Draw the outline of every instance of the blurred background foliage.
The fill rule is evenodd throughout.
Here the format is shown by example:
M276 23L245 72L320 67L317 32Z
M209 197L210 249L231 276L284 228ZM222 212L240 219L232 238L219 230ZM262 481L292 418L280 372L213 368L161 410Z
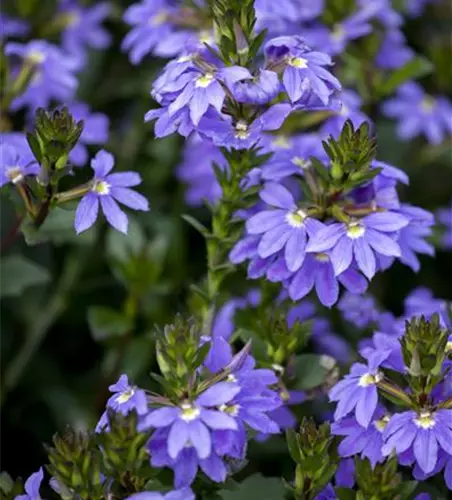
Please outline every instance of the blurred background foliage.
M177 136L155 141L152 126L143 122L144 113L153 105L149 92L151 84L165 61L149 57L139 66L132 66L119 46L128 28L120 18L130 1L112 0L113 8L106 26L115 41L107 51L91 51L88 67L81 76L78 99L89 103L92 109L107 114L110 120L110 140L104 148L114 153L119 170L139 170L144 181L139 190L150 199L152 212L132 217L127 238L100 223L80 237L72 229L72 212L58 209L47 220L36 242L30 234L28 247L22 239L11 242L10 234L16 223L12 206L8 200L1 198L1 404L2 468L12 475L26 477L46 461L42 442L49 443L53 434L67 425L82 429L95 424L105 404L109 384L125 371L138 385L150 387L148 373L155 367L153 334L156 326L170 322L177 312L189 314L192 300L189 284L200 282L205 272L205 249L202 237L180 217L187 212L208 225L208 210L188 208L184 201L184 186L175 178L175 168L181 159L183 140ZM401 168L409 174L411 182L402 195L403 200L433 211L448 204L452 197L452 158L451 139L438 146L428 145L423 139L407 142L398 141L394 123L380 116L377 105L370 108L378 134L378 158ZM408 21L403 29L410 44L419 54L433 62L434 70L419 81L428 91L452 96L452 51L450 40L452 25L452 9L446 0L428 8L423 16ZM452 261L450 253L438 251L436 259L421 257L422 270L417 274L398 263L372 281L371 291L385 307L399 315L405 295L420 284L431 288L438 297L452 299ZM59 41L50 23L54 9L53 0L6 0L1 3L5 11L30 19L36 37L48 31L50 40ZM286 452L284 440L276 438L264 444L253 443L249 458L256 470L273 472L279 451ZM235 273L224 287L224 299L243 293L253 282L246 282L243 274ZM337 331L356 342L358 333L340 319L338 313L323 308L320 314L331 317ZM24 117L16 113L13 124L15 130L23 129ZM293 465L281 463L282 470Z

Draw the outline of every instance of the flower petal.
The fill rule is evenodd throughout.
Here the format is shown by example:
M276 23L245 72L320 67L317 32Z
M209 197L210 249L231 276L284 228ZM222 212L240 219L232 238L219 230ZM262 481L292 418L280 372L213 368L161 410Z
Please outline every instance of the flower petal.
M196 399L196 403L201 406L208 407L218 406L227 403L233 399L236 394L241 391L239 386L229 382L220 382L210 387L205 391Z
M295 208L295 204L293 196L290 191L280 184L273 182L267 182L264 187L259 194L260 198L269 205L284 209L290 210Z
M194 420L188 424L188 433L190 441L197 452L199 458L204 459L208 457L211 453L211 449L212 445L210 433L206 425L202 423L199 419Z
M188 424L182 420L178 419L173 424L169 432L168 439L168 453L171 458L176 459L180 452L184 449L185 445L189 438Z
M376 269L376 262L374 254L372 250L366 240L362 237L355 240L354 245L354 255L359 268L363 273L369 280L375 275Z
M104 150L100 150L92 160L91 162L91 166L95 172L96 178L103 178L113 169L114 163L114 158L112 154Z
M111 187L110 192L111 196L119 202L130 208L135 210L148 211L149 209L149 202L144 196L137 192L131 189L123 187Z
M385 232L391 232L396 231L408 225L409 221L410 220L402 215L395 212L391 212L383 212L375 213L371 214L364 219L365 225L374 229Z
M434 470L438 457L438 444L434 432L430 429L420 429L417 434L413 447L414 455L420 468L427 474Z
M324 227L311 236L306 249L307 252L323 252L332 248L345 233L346 229L344 224L332 224Z
M108 195L100 196L101 207L102 205L102 210L109 224L122 233L127 234L128 224L128 220L126 214L120 209L118 205L112 197Z
M223 412L219 411L211 410L207 410L203 409L200 416L201 420L209 427L213 429L237 430L237 424L233 417L230 416Z
M99 201L98 196L91 192L89 192L82 198L76 210L74 226L78 235L92 226L95 222L97 218L98 214L99 206Z
M369 244L374 250L380 254L387 256L400 257L401 253L401 249L397 242L388 236L382 233L370 228L366 229L366 238Z

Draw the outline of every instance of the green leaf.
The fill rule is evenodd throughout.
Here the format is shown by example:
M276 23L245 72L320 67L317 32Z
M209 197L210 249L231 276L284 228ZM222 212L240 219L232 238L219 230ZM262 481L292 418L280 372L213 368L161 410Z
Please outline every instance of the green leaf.
M118 337L126 334L132 328L132 324L131 320L121 313L109 308L94 306L88 309L88 321L93 338L97 341L102 341L112 337Z
M2 471L0 474L0 491L1 491L6 494L10 492L12 489L14 485L14 483L12 479L6 471Z
M113 229L110 229L107 236L107 241L106 245L107 249L107 255L112 259L122 263L127 262L131 256L139 254L143 249L146 243L146 237L142 228L135 218L129 216L129 220L128 233L125 235Z
M356 493L351 489L347 488L336 488L335 491L338 500L355 500Z
M325 356L314 354L303 354L296 357L295 362L295 378L296 376L295 388L301 390L310 390L323 384L327 374L331 368L325 361Z
M181 217L188 223L198 231L202 236L206 237L211 236L211 234L207 228L200 222L195 218L187 214L182 214Z
M1 258L0 265L0 297L9 296L20 296L28 287L46 284L50 281L50 274L48 270L34 262L20 255L14 255Z
M391 74L378 90L379 94L383 96L390 94L406 81L420 78L432 72L433 66L428 60L420 56L416 56L401 67L392 72Z
M285 489L281 479L275 478L265 477L259 474L256 474L249 477L242 482L238 484L238 489L235 491L227 491L223 490L219 492L220 495L223 500L261 500L265 499L278 500L283 500L285 496Z
M301 456L300 449L298 444L298 440L296 432L292 429L290 428L286 430L286 439L289 451L292 458L295 463L300 463L302 458Z

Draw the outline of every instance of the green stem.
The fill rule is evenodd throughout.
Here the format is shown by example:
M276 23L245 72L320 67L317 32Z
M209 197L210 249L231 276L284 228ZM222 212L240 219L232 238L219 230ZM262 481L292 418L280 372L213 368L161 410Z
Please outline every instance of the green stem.
M16 78L9 89L5 93L3 98L1 102L1 109L8 109L13 99L24 92L31 80L34 74L35 66L32 62L25 60Z
M399 387L386 379L385 379L378 382L377 385L378 389L390 395L400 401L401 404L404 404L409 407L412 407L413 405L411 398Z
M74 253L69 255L66 261L59 281L56 286L52 295L46 306L41 310L38 316L33 318L28 325L25 341L16 355L6 369L3 381L3 388L1 398L1 405L4 402L6 395L14 389L26 371L29 365L31 360L41 345L47 333L51 327L58 319L62 315L69 303L69 296L74 283L77 281L83 268L84 260L79 253Z
M54 201L59 204L74 200L79 198L85 195L91 188L90 184L89 183L82 185L70 190L61 192L53 196Z

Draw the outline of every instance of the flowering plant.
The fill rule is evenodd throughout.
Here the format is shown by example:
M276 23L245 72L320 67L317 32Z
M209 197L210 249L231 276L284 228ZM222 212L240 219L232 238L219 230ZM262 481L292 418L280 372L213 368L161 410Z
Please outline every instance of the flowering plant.
M446 498L452 488L452 297L438 300L428 288L410 289L414 274L435 289L443 276L425 272L437 263L449 270L450 260L441 261L451 246L451 199L450 152L452 109L446 59L450 52L440 35L427 54L410 36L423 26L422 12L434 23L451 10L438 1L288 0L145 0L139 2L58 0L41 5L37 0L10 1L2 15L1 52L0 181L3 213L8 228L1 243L1 295L6 317L2 402L6 410L7 445L40 449L34 440L45 440L45 455L32 451L23 463L4 460L13 475L30 475L25 482L2 471L0 478L2 498L37 500L41 498L174 500L283 499L409 499Z

